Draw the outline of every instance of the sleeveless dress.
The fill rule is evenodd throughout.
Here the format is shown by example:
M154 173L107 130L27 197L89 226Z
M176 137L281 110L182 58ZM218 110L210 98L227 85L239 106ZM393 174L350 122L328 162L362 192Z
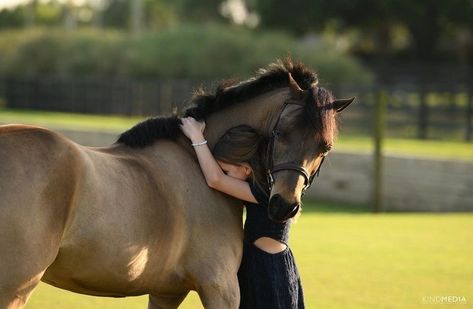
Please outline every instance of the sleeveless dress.
M246 212L246 219L244 227L244 241L242 261L238 273L238 277L241 295L240 308L247 309L283 309L304 308L303 292L299 275L292 252L287 244L290 225L290 221L283 223L273 222L268 216L269 195L250 181L250 189L258 203L245 202ZM263 236L272 238L286 244L287 248L279 253L271 254L255 246L254 241Z

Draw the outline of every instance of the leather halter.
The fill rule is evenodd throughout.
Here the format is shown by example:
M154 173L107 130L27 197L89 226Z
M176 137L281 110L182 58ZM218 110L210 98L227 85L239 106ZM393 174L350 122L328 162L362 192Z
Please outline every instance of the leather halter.
M292 162L286 162L278 164L275 167L273 164L273 158L274 148L275 142L279 135L278 126L279 122L284 111L286 107L290 104L304 106L304 104L291 99L284 102L283 106L279 114L276 122L271 132L271 136L268 144L267 153L267 181L269 185L270 192L274 183L273 173L284 170L292 170L297 172L301 174L304 178L304 187L302 190L302 195L306 189L309 188L313 181L315 176L319 176L320 168L326 156L322 157L322 160L317 170L311 175L309 173L303 166L300 166Z

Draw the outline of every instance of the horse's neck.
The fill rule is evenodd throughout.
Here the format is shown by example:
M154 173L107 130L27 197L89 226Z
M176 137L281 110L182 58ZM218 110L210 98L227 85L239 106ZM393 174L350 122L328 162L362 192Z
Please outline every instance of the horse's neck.
M289 93L288 89L284 88L269 93L248 101L239 103L235 105L210 115L206 121L206 129L204 133L205 137L208 141L211 148L227 130L238 125L245 124L255 128L263 132L267 132L273 125L281 109L282 104L287 98Z
M255 98L246 102L242 102L235 105L209 115L206 120L206 128L204 132L204 136L207 141L211 150L222 135L229 129L238 125L245 124L253 127L263 132L267 132L273 126L280 111L283 103L287 98L289 94L289 90L286 88L273 91ZM176 141L179 144L188 152L194 156L195 154L190 142L184 135L180 135Z

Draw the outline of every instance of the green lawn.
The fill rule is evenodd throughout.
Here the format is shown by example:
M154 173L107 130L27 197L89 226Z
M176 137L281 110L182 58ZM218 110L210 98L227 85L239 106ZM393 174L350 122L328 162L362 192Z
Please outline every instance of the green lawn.
M106 131L118 133L129 128L138 122L144 119L143 117L129 117L113 115L108 116L98 115L77 114L53 112L37 111L13 109L0 109L0 123L15 123L32 124L44 126L54 129L62 128L75 130ZM443 159L450 159L473 160L473 142L468 143L456 141L434 141L430 140L424 141L412 139L386 138L384 145L385 152L388 154L438 158ZM364 136L350 135L349 132L344 132L343 127L339 139L334 150L362 152L369 153L372 151L372 141L370 137Z
M292 228L290 243L300 270L304 288L307 308L447 308L453 306L448 304L425 305L424 301L430 297L443 296L460 296L466 298L467 305L459 308L472 307L473 300L473 214L385 214L375 215L361 211L359 207L353 209L354 213L340 212L327 212L331 205L306 203L303 214ZM26 308L146 308L146 297L115 299L89 297L64 291L42 284L35 292ZM202 308L196 294L192 293L180 308ZM337 209L348 210L350 206L338 207Z
M54 128L59 128L85 130L96 130L117 132L127 129L145 118L141 117L129 117L118 115L96 115L71 113L40 111L15 109L0 109L0 123L14 123L39 125Z
M466 142L442 140L425 140L411 139L393 138L389 137L384 140L383 148L385 153L393 155L424 157L438 159L453 159L473 161L473 142L468 143ZM359 152L360 153L371 153L373 149L373 143L371 138L366 136L355 136L348 134L346 134L342 131L335 147L336 150Z

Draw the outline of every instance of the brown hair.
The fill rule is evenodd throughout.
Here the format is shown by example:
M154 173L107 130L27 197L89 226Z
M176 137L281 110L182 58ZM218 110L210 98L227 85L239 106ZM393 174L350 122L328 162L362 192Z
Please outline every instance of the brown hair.
M259 132L250 126L246 125L240 125L231 128L224 133L217 142L213 150L213 154L216 159L231 164L236 164L247 163L252 167L253 173L249 176L254 181L255 175L261 166L261 158L260 154L263 137Z

